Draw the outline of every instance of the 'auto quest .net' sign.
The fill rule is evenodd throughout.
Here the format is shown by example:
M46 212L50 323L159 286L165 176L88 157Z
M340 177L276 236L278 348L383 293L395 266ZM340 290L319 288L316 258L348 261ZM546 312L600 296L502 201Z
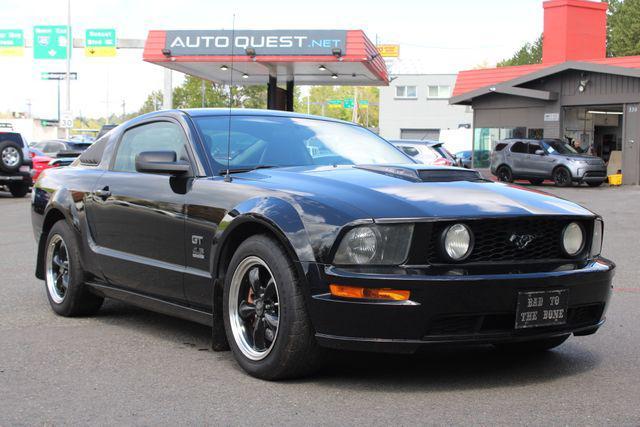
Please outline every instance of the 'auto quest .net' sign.
M337 48L342 49L342 56L346 53L345 49L346 39L346 30L238 30L233 33L229 30L175 30L166 32L166 48L171 50L171 56L202 55L231 55L246 55L245 49L253 47L256 56L265 55L332 55L332 49Z

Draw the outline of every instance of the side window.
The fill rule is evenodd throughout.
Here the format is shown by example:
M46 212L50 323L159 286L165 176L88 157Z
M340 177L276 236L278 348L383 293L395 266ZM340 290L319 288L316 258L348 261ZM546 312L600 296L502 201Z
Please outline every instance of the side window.
M55 153L63 150L64 149L64 145L58 142L47 142L42 150L46 153Z
M535 154L536 151L542 149L540 145L537 143L529 143L528 146L528 150L529 154Z
M408 146L400 146L399 148L406 154L410 156L410 157L414 157L418 155L420 153L419 152L416 148Z
M100 164L105 149L109 140L109 136L105 135L96 141L86 150L79 156L80 162L84 165L90 165L94 166Z
M527 153L527 146L524 142L518 141L512 145L511 150L512 153Z
M505 143L498 143L495 148L495 151L501 151L508 145ZM469 158L471 154L469 151Z
M135 165L135 160L137 155L142 152L149 151L175 151L178 159L187 159L186 149L187 141L182 128L177 124L170 122L155 122L138 126L126 131L123 135L117 150L113 167L113 171L130 172L136 172Z

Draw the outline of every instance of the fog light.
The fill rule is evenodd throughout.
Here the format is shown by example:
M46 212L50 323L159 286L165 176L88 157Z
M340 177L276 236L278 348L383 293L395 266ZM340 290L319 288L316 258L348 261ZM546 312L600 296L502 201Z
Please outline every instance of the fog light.
M331 283L330 288L331 295L344 298L367 299L388 300L399 301L405 301L409 299L410 295L410 291L406 290L399 290L387 288L370 288L347 286L332 284Z

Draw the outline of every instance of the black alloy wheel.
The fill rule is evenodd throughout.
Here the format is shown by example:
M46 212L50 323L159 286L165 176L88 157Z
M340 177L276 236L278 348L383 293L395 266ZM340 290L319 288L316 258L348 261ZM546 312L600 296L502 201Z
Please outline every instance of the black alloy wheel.
M553 179L556 186L561 187L567 187L572 185L572 179L569 170L563 167L559 167L554 171L553 175Z

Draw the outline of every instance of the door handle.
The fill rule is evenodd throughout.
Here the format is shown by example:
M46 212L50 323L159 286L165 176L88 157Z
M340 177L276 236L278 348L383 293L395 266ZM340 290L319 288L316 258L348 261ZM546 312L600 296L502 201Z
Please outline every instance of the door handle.
M99 189L94 191L94 195L102 199L102 200L106 200L107 198L111 196L111 193L108 186L103 187L105 188Z

